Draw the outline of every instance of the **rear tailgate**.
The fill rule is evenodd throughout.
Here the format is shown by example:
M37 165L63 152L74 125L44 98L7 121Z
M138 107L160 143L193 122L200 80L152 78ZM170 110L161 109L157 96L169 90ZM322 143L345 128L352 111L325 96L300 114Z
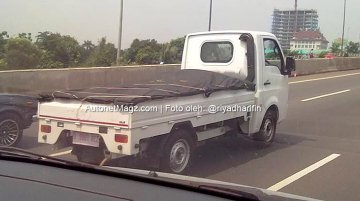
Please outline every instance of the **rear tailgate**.
M61 100L57 99L50 102L43 102L39 104L38 113L39 118L44 119L49 119L62 121L67 122L75 122L83 124L87 124L109 126L128 128L130 121L130 113L123 113L116 109L115 105L107 104L97 104L93 103L83 102L72 100Z

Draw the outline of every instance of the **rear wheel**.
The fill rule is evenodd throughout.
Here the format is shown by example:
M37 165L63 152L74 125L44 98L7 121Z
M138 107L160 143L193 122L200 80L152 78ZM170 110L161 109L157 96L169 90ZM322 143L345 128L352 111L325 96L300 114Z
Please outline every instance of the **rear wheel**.
M260 142L261 144L265 146L269 146L274 140L276 132L277 119L277 115L275 111L271 110L268 110L265 115L259 132L254 134L253 137L252 135L253 140Z
M102 149L95 147L83 146L79 145L75 145L73 148L73 154L77 157L78 161L95 165L99 165L105 158L105 155Z
M21 140L22 136L23 130L21 126L21 122L20 118L16 115L10 113L6 113L2 115L0 115L0 147L5 147L14 146Z
M170 135L164 148L164 155L161 160L161 170L166 172L178 174L185 174L188 170L190 166L191 162L191 158L193 154L194 145L194 141L190 135L184 130L177 130Z

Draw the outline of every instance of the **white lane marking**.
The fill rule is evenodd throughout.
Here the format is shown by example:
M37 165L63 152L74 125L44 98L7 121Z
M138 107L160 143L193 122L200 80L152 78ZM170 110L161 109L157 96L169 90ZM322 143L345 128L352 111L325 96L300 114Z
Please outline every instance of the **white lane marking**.
M326 164L340 156L340 154L332 154L327 157L313 164L302 170L283 180L268 188L268 190L277 191L281 189L299 179L310 173L315 170Z
M51 157L59 156L63 155L70 154L72 150L69 150L61 152L52 154L48 155Z
M319 78L304 80L297 81L291 82L288 83L290 84L294 84L308 82L322 80L324 80L336 78L350 76L355 75L359 75L360 73L350 73L352 74L347 74L334 76Z
M332 93L322 95L306 99L300 101L305 102L313 100L318 99L319 99L321 98L330 96L339 94L344 93L351 91L352 90L349 89L345 90Z

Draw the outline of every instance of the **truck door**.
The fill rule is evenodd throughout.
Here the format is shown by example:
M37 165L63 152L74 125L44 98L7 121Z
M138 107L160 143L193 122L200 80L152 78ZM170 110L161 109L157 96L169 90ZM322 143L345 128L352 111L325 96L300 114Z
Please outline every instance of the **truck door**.
M278 43L276 39L269 36L264 37L260 37L258 41L263 43L257 47L261 47L258 51L258 65L256 69L258 78L256 96L256 104L261 106L262 110L261 112L257 111L252 113L251 119L249 123L249 130L244 129L248 134L257 133L260 129L264 116L267 110L273 105L277 106L278 112L278 122L281 122L286 116L288 105L288 76L286 72L284 56Z
M263 61L262 80L260 88L262 88L259 96L261 97L264 111L261 113L265 113L270 106L275 105L278 107L278 122L281 122L285 117L287 112L288 104L288 76L285 72L285 61L284 56L278 43L274 38L266 38L266 37L262 39L263 45Z

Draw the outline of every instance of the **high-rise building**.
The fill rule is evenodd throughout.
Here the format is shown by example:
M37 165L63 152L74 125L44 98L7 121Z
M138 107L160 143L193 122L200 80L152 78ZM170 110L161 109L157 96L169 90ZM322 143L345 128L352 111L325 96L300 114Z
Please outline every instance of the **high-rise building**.
M277 36L284 50L285 49L290 49L290 40L292 39L295 32L304 31L313 31L318 30L318 14L316 10L281 10L275 9L273 13L272 33Z

